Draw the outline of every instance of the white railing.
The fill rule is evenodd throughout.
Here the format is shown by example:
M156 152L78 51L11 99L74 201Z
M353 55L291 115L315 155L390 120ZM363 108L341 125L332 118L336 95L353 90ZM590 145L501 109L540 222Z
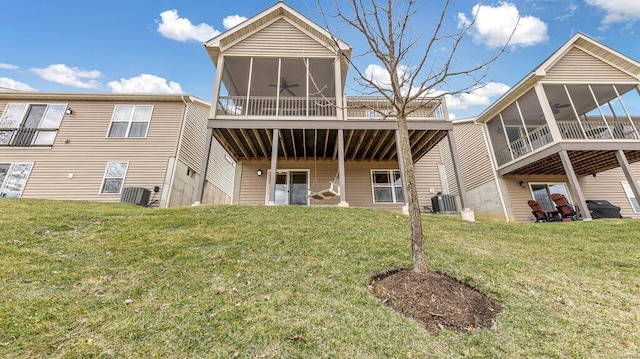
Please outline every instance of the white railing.
M358 119L394 119L396 111L389 103L387 99L382 97L352 97L347 99L347 118L355 120ZM444 112L442 108L440 99L433 99L428 102L421 104L416 101L413 105L415 110L408 114L407 118L411 120L428 119L434 119L441 120L445 119Z
M607 120L607 122L600 120L584 120L582 121L558 121L558 127L563 139L638 139L640 138L636 131L640 121L634 121L635 129L631 122L627 120Z
M336 105L335 98L319 97L283 97L253 96L249 97L243 96L221 96L219 99L217 115L238 116L269 116L302 117L310 116L317 117L336 117Z
M536 150L552 142L552 137L547 125L543 125L530 132L528 137L526 136L521 137L504 146L495 152L497 162L499 166L505 164L526 154Z

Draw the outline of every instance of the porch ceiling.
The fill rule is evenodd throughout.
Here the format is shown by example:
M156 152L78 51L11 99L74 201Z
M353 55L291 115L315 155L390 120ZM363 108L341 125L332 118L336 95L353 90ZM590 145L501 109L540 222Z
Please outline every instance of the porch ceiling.
M279 158L301 160L317 158L322 159L337 159L338 151L338 129L280 129L279 144ZM345 160L393 160L397 159L395 131L386 129L344 129ZM221 143L223 147L239 161L257 159L271 159L272 129L239 129L217 128L213 132L216 139ZM413 157L414 161L418 160L440 142L447 134L447 130L409 130Z
M621 167L616 157L616 151L606 150L581 150L577 151L567 151L575 173L580 177L591 175L619 167ZM558 152L557 152L505 174L506 175L561 175L566 174ZM640 150L632 150L630 151L624 151L629 163L640 161Z

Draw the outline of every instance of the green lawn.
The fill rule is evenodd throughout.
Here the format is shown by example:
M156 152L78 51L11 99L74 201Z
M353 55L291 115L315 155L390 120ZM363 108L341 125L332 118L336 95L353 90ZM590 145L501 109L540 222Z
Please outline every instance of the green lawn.
M465 222L450 216L424 216L429 265L477 287L503 304L494 329L469 333L445 332L432 336L417 323L398 314L373 298L367 287L370 276L411 264L407 217L393 212L349 208L238 206L220 206L153 210L121 204L0 199L0 357L151 357L332 358L517 357L636 358L640 352L640 221L628 219L539 224L527 223Z

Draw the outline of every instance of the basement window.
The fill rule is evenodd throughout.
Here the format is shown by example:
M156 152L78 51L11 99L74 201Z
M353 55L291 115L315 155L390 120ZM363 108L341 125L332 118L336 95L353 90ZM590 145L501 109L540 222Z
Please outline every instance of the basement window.
M374 203L404 203L404 196L401 176L399 170L372 170L371 175L373 199Z

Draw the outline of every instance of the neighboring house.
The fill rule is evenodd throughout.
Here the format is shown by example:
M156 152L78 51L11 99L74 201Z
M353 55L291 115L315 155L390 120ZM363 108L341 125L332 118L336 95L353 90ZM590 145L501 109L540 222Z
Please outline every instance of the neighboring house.
M123 190L130 187L145 188L151 191L149 201L160 207L190 205L195 201L195 188L202 177L200 172L206 140L206 124L211 105L187 95L66 93L0 91L0 196L11 197L105 201L120 201ZM206 176L203 203L230 203L233 193L234 162L217 142L213 141L208 155L209 170Z
M343 92L349 64L342 55L351 55L350 47L281 1L271 7L205 43L205 47L216 69L212 110L208 121L209 137L217 140L238 163L233 203L252 204L333 205L401 209L404 203L402 164L398 162L396 137L398 128L389 103L380 97L346 97ZM409 119L413 159L417 163L416 174L422 205L430 205L430 198L443 189L438 164L441 160L438 143L453 131L443 98L434 98L420 105ZM466 207L463 189L460 193L462 205ZM458 178L455 170L451 178Z
M562 193L580 209L584 219L591 219L587 206L588 200L606 200L620 207L622 216L640 218L640 184L640 63L621 54L580 33L573 37L550 57L476 118L457 121L454 125L454 137L459 145L460 160L470 205L474 207L476 215L518 221L534 220L527 201L534 198L546 209L553 209L550 193Z

